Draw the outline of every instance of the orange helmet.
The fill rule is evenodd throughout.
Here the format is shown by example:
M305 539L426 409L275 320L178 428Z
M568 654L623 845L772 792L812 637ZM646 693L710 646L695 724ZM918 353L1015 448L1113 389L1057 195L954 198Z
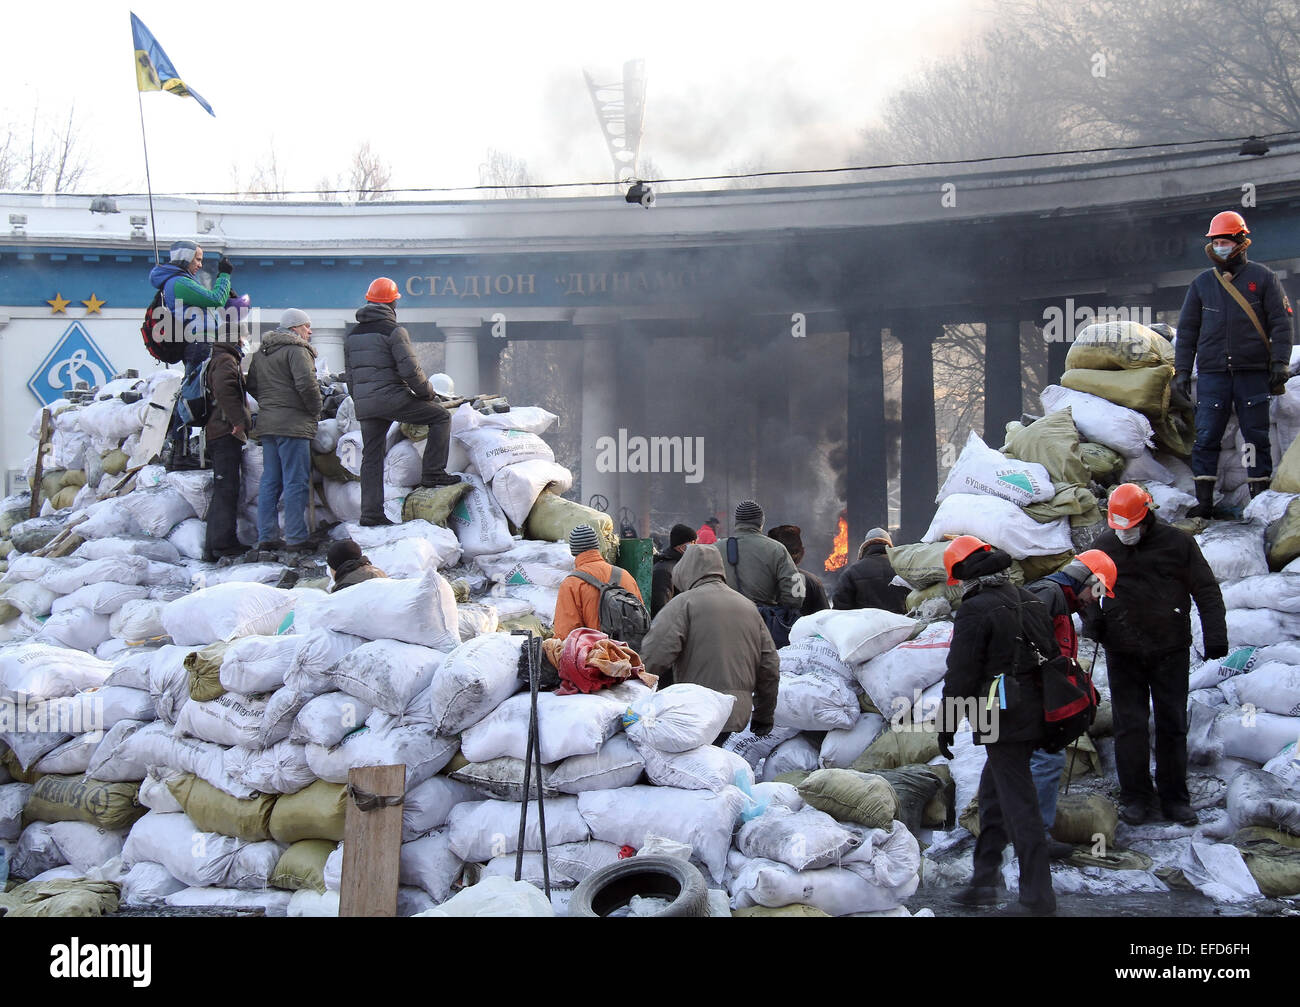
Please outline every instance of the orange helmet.
M1104 584L1106 597L1114 597L1114 589L1117 578L1117 568L1112 558L1103 551L1094 549L1080 554L1077 558Z
M1134 483L1125 483L1115 488L1110 495L1108 502L1108 523L1111 528L1120 529L1128 529L1137 526L1147 515L1153 502L1151 495L1140 486Z
M396 282L389 277L379 277L370 284L366 294L366 300L379 303L391 303L401 298Z
M974 553L980 551L991 551L992 547L974 535L962 535L953 540L946 548L943 557L944 565L948 575L947 585L957 585L961 582L953 576L953 568Z
M1205 237L1210 238L1218 236L1234 237L1239 234L1250 234L1242 215L1234 211L1224 211L1215 215L1210 224Z

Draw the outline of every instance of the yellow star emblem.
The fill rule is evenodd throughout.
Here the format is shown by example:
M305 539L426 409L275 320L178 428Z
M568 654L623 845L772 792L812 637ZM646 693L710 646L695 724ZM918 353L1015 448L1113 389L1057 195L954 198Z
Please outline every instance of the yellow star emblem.
M62 313L66 313L66 306L71 303L69 299L62 298L61 293L56 293L55 299L46 301L52 307L52 314Z
M100 309L107 302L97 298L93 291L90 299L81 301L86 307L87 314L100 313Z

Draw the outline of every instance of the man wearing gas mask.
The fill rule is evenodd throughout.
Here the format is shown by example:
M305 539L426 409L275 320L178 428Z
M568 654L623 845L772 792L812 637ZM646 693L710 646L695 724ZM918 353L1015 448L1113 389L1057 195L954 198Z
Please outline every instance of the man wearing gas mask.
M1114 597L1105 597L1095 615L1086 616L1085 635L1095 636L1105 648L1113 714L1117 770L1121 791L1121 818L1133 826L1159 816L1183 824L1195 824L1197 818L1190 806L1187 785L1187 715L1191 602L1195 600L1202 626L1203 651L1207 659L1223 658L1228 652L1225 608L1219 586L1194 537L1158 519L1150 493L1135 483L1116 486L1107 503L1109 530L1093 544L1115 563ZM1149 768L1148 712L1153 707L1155 720L1156 781L1153 789Z

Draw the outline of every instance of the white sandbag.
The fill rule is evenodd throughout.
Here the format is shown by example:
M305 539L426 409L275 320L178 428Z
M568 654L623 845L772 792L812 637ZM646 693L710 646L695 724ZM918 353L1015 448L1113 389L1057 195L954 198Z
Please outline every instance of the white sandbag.
M66 865L66 859L61 852L51 833L51 824L37 821L30 824L23 831L18 841L17 849L12 856L10 866L11 874L15 877L33 877L58 867Z
M1013 559L1023 559L1029 556L1052 555L1072 550L1068 517L1041 524L1011 502L994 497L965 494L953 494L943 500L921 542L938 542L946 537L967 534L974 535L1011 555Z
M1272 490L1265 490L1247 504L1243 511L1243 517L1247 520L1259 521L1266 525L1283 517L1290 503L1295 499L1300 498L1300 494L1285 493Z
M452 885L456 882L463 867L463 859L452 849L449 830L441 829L428 835L402 843L399 856L399 884L417 886L425 892L436 902L444 902L450 897Z
M36 761L33 768L35 772L44 774L79 775L85 772L95 751L105 736L104 731L93 731L76 736L53 749Z
M1239 850L1229 843L1211 843L1193 838L1178 864L1186 879L1203 894L1216 902L1236 903L1255 900L1263 897Z
M857 848L861 841L858 836L839 825L830 815L810 807L794 812L782 806L774 806L742 825L736 837L736 848L748 858L763 858L781 862L799 871L821 868L837 864L844 855Z
M22 832L21 819L24 806L34 786L22 783L0 784L0 840L17 840Z
M33 638L33 642L56 645L80 651L92 652L110 637L109 616L95 614L87 608L70 608L50 616L41 629Z
M301 889L292 893L286 911L287 918L333 918L340 916L340 898L338 892L328 892L320 893L310 889Z
M133 779L142 780L148 767L160 766L194 774L228 795L242 800L254 796L254 789L242 783L226 768L227 748L195 738L174 736L160 720L138 729L121 744L119 758L112 762L104 762L102 769L96 772L93 767L87 772L98 778L120 774L123 766L135 767L139 772ZM97 761L104 744L96 754Z
M4 602L30 617L40 619L49 615L54 601L58 597L56 593L42 586L37 581L23 581L12 586L4 593Z
M852 728L828 731L821 745L817 768L849 768L884 730L886 725L884 717L874 713L864 713Z
M498 554L477 556L475 563L490 580L509 586L533 586L557 589L574 568L572 555L566 543L556 543L524 540Z
M168 604L161 613L164 626L178 645L201 646L217 641L228 640L243 636L275 634L294 606L295 598L292 592L254 583L228 583L202 589Z
M1227 611L1226 616L1229 644L1233 647L1247 646L1266 647L1300 639L1300 614L1279 612L1269 609L1233 609ZM1199 646L1202 640L1199 630L1199 611L1193 621L1193 642Z
M906 640L916 628L916 620L879 609L838 610L828 609L796 620L790 632L791 644L815 636L821 636L834 646L841 660L849 666L867 661Z
M936 503L955 493L989 495L1001 498L1022 507L1031 503L1051 500L1055 493L1051 479L1045 467L1039 464L1012 459L987 446L977 433L970 431L966 444L939 491Z
M34 730L28 725L25 729L0 731L0 742L8 747L24 772L31 770L41 758L58 748L73 737L70 733L61 731L51 732ZM10 723L15 723L19 720L12 709L0 710L0 716Z
M845 680L839 677L815 674L799 675L781 674L774 718L775 726L789 729L815 731L851 728L859 719L860 707L857 695Z
M448 820L448 836L450 849L465 862L486 862L494 857L514 852L518 849L521 804L515 802L498 800L459 803L451 810ZM578 797L560 797L548 799L545 806L548 845L584 841L591 835L578 803L589 795ZM536 801L530 801L528 807L528 818L524 839L524 850L540 851L542 847Z
M402 836L403 842L409 842L445 825L453 808L462 803L480 801L483 797L475 788L465 783L440 775L436 775L408 790L404 798Z
M1168 468L1158 461L1149 449L1144 449L1140 455L1127 459L1121 476L1125 482L1140 482L1144 484L1156 483L1172 487L1175 485L1175 476Z
M1223 756L1245 759L1262 766L1300 737L1300 717L1283 716L1250 708L1228 707L1217 714L1214 720L1212 738Z
M359 520L361 511L361 490L360 483L355 481L341 482L331 479L326 479L321 486L325 502L331 513L339 520L345 522L354 522Z
M458 603L457 611L458 617L458 630L460 641L465 642L476 637L498 632L499 618L496 608L490 604L467 603Z
M386 484L405 487L416 486L421 482L422 458L414 443L408 440L399 440L385 454L383 479Z
M793 811L798 811L805 807L805 801L799 794L797 788L791 784L772 781L756 783L752 789L752 797L757 806L765 809L778 805Z
M121 880L121 903L126 906L155 908L164 904L167 896L183 891L188 887L185 883L176 879L160 864L145 861L141 861L134 864Z
M857 679L878 710L890 716L903 705L911 707L919 694L944 678L953 632L952 621L940 620L925 626L919 634L856 668Z
M316 695L312 692L305 692L285 686L271 694L266 706L256 738L248 747L255 748L265 748L287 739L302 708Z
M498 633L478 637L456 646L434 672L430 685L431 725L439 735L453 735L479 722L522 687L517 672L519 657L524 638Z
M738 754L752 767L756 767L781 743L792 738L800 732L798 728L774 727L766 734L760 737L754 734L750 724L745 730L731 733L722 746L725 750Z
M151 538L129 537L113 537L87 540L74 551L73 556L86 561L130 555L137 555L152 560L164 563L175 564L180 561L180 555L174 546L167 541Z
M451 418L451 432L455 434L471 429L518 430L540 435L550 428L558 419L556 415L539 406L514 406L505 412L484 413L473 409L468 403L464 403L453 412Z
M778 776L789 772L814 770L818 768L820 754L818 748L802 733L776 747L763 764L762 782L771 782Z
M130 512L121 505L121 498L110 498L93 503L84 509L88 518L77 525L77 535L89 540L100 539L113 539L139 536L142 532L137 526Z
M108 729L86 765L84 772L88 778L108 782L131 782L144 779L149 764L139 760L136 755L137 749L129 745L129 740L150 722L122 720ZM170 730L162 724L158 730L166 737L170 738Z
M540 494L548 489L560 496L572 487L573 475L566 467L549 460L538 458L532 460L520 462L500 468L492 479L492 492L505 515L518 527L523 527L532 508Z
M731 713L736 698L692 683L679 683L646 696L632 705L629 715L624 718L625 729L630 740L641 750L653 748L661 752L684 752L711 743L722 730Z
M1146 486L1163 520L1170 522L1175 522L1183 519L1191 508L1195 506L1197 502L1194 496L1176 488L1151 481Z
M1232 678L1236 696L1241 705L1289 717L1300 717L1300 667L1269 661L1249 673Z
M168 645L158 649L151 660L149 674L149 689L158 717L169 725L174 725L182 707L189 702L189 674L183 663L192 648L173 645Z
M296 637L300 642L291 659L285 674L285 684L298 690L319 695L332 689L326 673L349 653L366 642L361 637L329 630L314 630L306 632L297 627L304 634Z
M226 751L223 758L223 769L230 777L248 790L262 793L295 794L318 779L307 759L306 746L286 739L262 749L235 747Z
M169 788L168 783L180 780L186 774L164 767L155 766L150 768L141 782L137 798L142 806L161 813L172 813L183 812L184 808Z
M341 435L340 428L340 421L337 417L318 420L317 429L312 441L312 450L317 453L326 454L334 452L338 440Z
M165 897L164 902L168 907L179 908L229 909L252 911L260 910L265 918L285 918L294 893L255 884L261 873L255 871L250 878L247 890L224 887L188 887ZM276 844L256 844L260 846L273 846ZM275 867L273 863L267 878Z
M547 780L549 786L559 792L576 795L590 790L615 789L631 786L638 782L644 769L645 760L625 734L618 732L603 743L598 751L592 754L571 756L558 763L552 770Z
M73 731L108 730L121 720L150 721L157 717L151 696L146 689L107 685L99 688L85 690L71 697L61 697L48 701L46 708L46 722Z
M465 446L473 464L484 481L491 481L499 470L508 466L536 459L554 462L554 454L551 448L540 436L526 431L501 429L487 426L463 430L452 435Z
M598 870L620 859L620 847L593 838L582 842L549 845L548 852L551 869L575 883L579 883Z
M812 673L821 673L837 676L855 686L856 680L853 667L840 659L838 648L820 634L803 635L778 651L781 672L797 675Z
M1150 420L1134 410L1118 405L1098 396L1050 384L1041 391L1040 398L1045 412L1050 414L1069 407L1076 427L1083 438L1106 446L1129 459L1139 457L1144 450L1155 446L1154 433Z
M101 867L121 854L127 835L127 830L108 830L89 823L77 821L51 823L50 833L70 866L84 873Z
M256 635L242 637L232 642L223 655L219 675L220 684L228 690L250 694L274 691L285 685L284 676L302 642L302 637L286 635L275 636Z
M56 614L63 611L80 607L88 609L96 615L110 616L120 610L127 601L145 599L149 593L149 588L138 585L130 585L105 581L81 587L69 594L55 600L52 604L51 611Z
M557 913L554 907L536 887L524 881L517 882L501 877L487 877L471 887L462 890L442 904L416 915L424 917L554 917Z
M468 785L478 792L477 800L485 797L516 802L523 801L525 794L524 778L527 766L523 760L509 757L501 757L485 762L474 762L463 765L448 774L449 778ZM549 785L549 766L544 765L540 776L542 793L546 796L560 796ZM529 774L528 796L533 799L537 797L539 776L535 771Z
M308 764L317 777L335 783L347 783L349 769L365 766L402 764L406 766L406 789L410 789L441 771L450 762L458 747L456 738L442 738L431 735L426 725L416 724L382 731L364 727L346 736L340 744L332 748L311 744L305 745Z
M1242 580L1221 585L1221 591L1226 609L1251 608L1265 608L1294 614L1300 612L1300 574L1274 573L1249 577Z
M447 523L457 537L465 557L472 559L479 556L500 552L510 548L513 541L504 513L480 476L469 473L460 473L462 481L469 483L471 488L459 501L449 516Z
M1195 539L1218 581L1230 581L1267 574L1269 570L1264 546L1265 528L1262 523L1251 521L1225 521L1212 524Z
M446 658L445 654L431 648L389 640L377 640L367 643L348 654L326 674L333 687L391 714L400 715L409 708L413 699L430 684L437 669Z
M135 524L143 533L159 538L166 538L169 532L181 522L196 516L195 509L181 493L170 487L163 487L152 491L136 491L119 498L119 504L130 516Z
M73 568L84 564L85 560L72 557L61 557L55 558L39 556L32 554L18 554L8 561L7 569L0 576L0 584L14 584L26 581L38 581L51 571Z
M313 698L304 705L297 715L290 736L293 741L318 744L328 748L338 744L345 736L362 725L373 709L371 705L364 700L340 691L331 691Z
M727 851L731 845L733 828L746 804L746 798L738 788L728 787L717 793L705 790L685 790L641 785L613 790L589 791L578 796L578 808L593 838L619 846L627 845L638 849L645 844L648 835L655 835L689 845L715 882L721 882L726 869Z
M430 570L435 570L448 564L445 558L431 542L422 537L413 536L397 542L370 549L366 553L372 564L382 570L391 578L401 579L418 578Z
M265 888L283 847L271 841L252 843L231 837L199 830L186 814L160 814L151 811L133 825L122 852L123 865L129 867L140 862L159 863L176 879L197 887L213 886L246 889Z
M119 611L110 617L109 630L112 635L134 645L145 642L160 639L166 636L167 631L162 622L162 612L168 602L141 599L126 602Z
M367 580L330 597L312 609L309 622L303 629L330 629L363 637L368 640L392 640L448 651L459 644L455 600L449 583L435 571L427 571L421 578L405 580L382 578Z
M94 650L95 657L111 662L120 655L128 652L131 648L127 642L110 636Z
M1226 801L1230 820L1235 829L1257 826L1279 830L1291 835L1300 834L1300 790L1266 769L1243 769L1235 774L1229 782Z
M518 585L494 585L488 594L493 604L498 605L507 599L526 604L529 611L533 614L548 628L554 627L554 615L558 602L558 589Z
M1300 792L1300 758L1297 758L1297 743L1293 742L1263 765L1263 770L1279 778L1289 790Z
M168 536L167 541L174 546L179 554L191 559L202 559L205 551L206 541L206 522L195 517L180 522Z
M712 745L705 745L686 752L662 753L648 746L640 750L645 762L645 771L649 780L656 786L717 792L728 786L751 787L754 782L753 769L743 757Z
M181 495L192 508L197 519L204 520L213 495L214 473L210 470L180 470L166 473L161 484L174 490Z
M361 433L358 429L341 434L335 446L335 453L340 463L351 475L359 477L363 458L363 441Z
M111 672L113 666L90 655L62 647L36 643L26 643L0 649L0 698L31 700L73 695L83 690L103 685Z
M552 693L540 693L537 699L539 740L542 763L551 764L574 756L594 754L617 731L625 711L649 695L649 690L638 681L630 681L595 693L563 696ZM461 753L472 762L485 762L504 756L522 760L526 755L531 700L526 692L505 701L475 725L466 729L461 736Z
M175 727L177 735L194 737L227 747L256 744L267 707L268 696L254 696L228 691L212 700L200 702L192 700L181 708Z
M422 519L417 519L390 526L367 527L352 523L340 526L331 531L331 539L349 538L368 552L382 546L395 544L411 538L424 538L433 546L443 561L440 565L455 565L459 552L459 545L453 532Z

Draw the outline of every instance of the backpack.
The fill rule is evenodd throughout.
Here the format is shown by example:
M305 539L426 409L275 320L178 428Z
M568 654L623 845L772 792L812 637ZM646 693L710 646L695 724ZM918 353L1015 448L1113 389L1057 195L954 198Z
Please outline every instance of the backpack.
M782 605L766 605L753 602L768 629L775 647L779 649L789 645L790 639L789 635L793 625L802 615L802 610ZM729 537L726 541L726 558L733 568L736 576L737 587L741 589L739 593L744 594L739 576L738 565L739 556L737 538Z
M216 408L208 380L208 370L213 356L209 355L195 370L188 375L182 385L175 407L177 416L185 425L193 427L202 427L206 425Z
M1059 653L1050 659L1045 657L1033 642L1026 640L1039 662L1037 669L1042 684L1043 702L1044 738L1040 747L1050 753L1060 752L1089 729L1094 721L1098 710L1099 698L1090 675L1072 658ZM1023 612L1017 608L1017 614L1021 621L1021 635L1023 639Z
M650 617L646 608L633 593L614 581L616 568L611 567L610 581L603 583L584 571L575 571L568 575L580 579L597 588L600 592L598 606L598 629L612 639L625 644L636 652L640 650L643 639L650 627Z
M154 359L164 364L177 364L183 359L185 347L182 330L177 325L172 312L166 307L163 297L163 288L158 288L147 309L141 327L141 333L145 348ZM159 334L167 337L159 340Z

